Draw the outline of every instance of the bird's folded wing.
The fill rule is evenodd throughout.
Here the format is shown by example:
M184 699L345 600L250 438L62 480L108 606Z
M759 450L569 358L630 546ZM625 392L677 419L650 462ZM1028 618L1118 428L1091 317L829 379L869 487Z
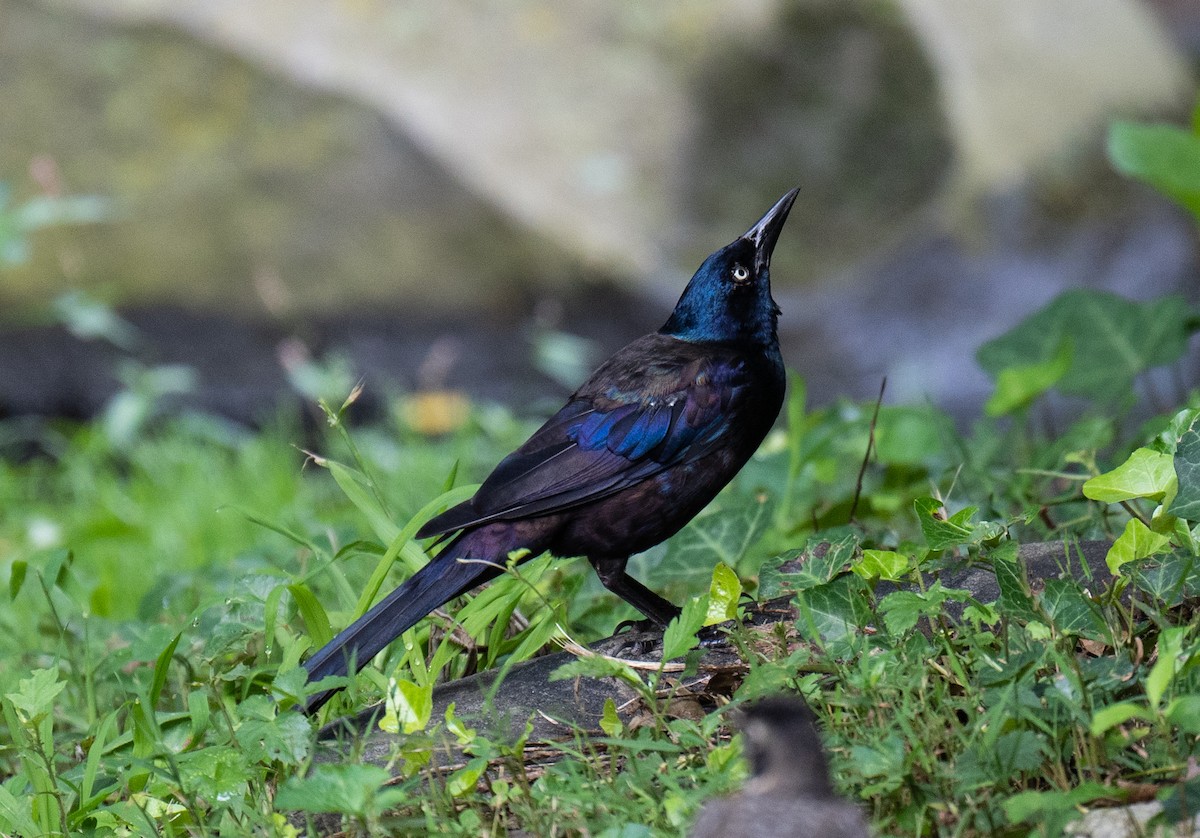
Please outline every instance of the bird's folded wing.
M723 409L740 383L737 366L718 365L719 369L705 369L684 378L674 392L655 387L653 396L595 398L581 395L568 403L522 446L498 465L473 498L433 518L418 533L419 538L442 534L494 520L529 517L563 511L622 490L682 462L698 460L718 447L727 424Z

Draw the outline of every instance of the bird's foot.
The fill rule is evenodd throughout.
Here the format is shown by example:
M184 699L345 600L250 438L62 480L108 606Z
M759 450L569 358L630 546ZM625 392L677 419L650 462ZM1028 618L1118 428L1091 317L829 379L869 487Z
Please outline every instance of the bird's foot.
M661 653L662 631L652 620L627 620L618 624L611 639L615 645L608 653L616 657L624 657L640 659L657 658Z
M736 622L731 620L721 623L703 627L697 632L697 640L701 648L709 648L728 644L728 631L735 626Z
M661 633L661 629L654 621L645 618L640 620L630 619L618 623L614 630L614 635L629 631L635 634L647 634L655 632Z

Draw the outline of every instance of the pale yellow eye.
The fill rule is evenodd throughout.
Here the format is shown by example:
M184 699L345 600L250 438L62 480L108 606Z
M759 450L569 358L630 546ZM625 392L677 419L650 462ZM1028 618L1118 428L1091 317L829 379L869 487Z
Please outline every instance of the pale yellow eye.
M750 278L750 271L746 267L736 264L732 270L732 277L737 282L744 282Z

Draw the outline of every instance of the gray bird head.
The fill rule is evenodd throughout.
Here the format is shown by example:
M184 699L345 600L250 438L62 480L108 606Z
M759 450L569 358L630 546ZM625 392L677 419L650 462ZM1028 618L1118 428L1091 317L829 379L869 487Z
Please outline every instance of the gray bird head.
M800 698L772 697L743 707L739 724L745 740L745 752L753 774L746 787L747 792L753 794L783 794L821 799L837 797L830 781L823 746L815 724L815 715Z

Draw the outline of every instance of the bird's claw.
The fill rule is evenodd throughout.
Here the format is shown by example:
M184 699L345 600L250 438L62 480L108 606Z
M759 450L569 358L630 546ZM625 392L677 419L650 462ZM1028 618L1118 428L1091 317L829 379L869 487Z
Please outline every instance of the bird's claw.
M632 619L624 620L617 624L613 633L616 635L628 630L636 634L646 634L654 632L658 630L658 626L650 619L643 618L642 620Z

